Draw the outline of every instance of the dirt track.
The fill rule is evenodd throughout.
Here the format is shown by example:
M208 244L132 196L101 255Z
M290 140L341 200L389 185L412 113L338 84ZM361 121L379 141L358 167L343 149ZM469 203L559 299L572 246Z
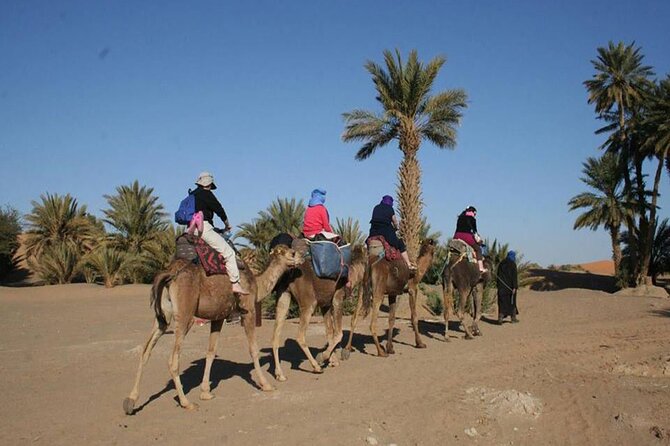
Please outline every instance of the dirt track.
M278 390L268 393L259 391L250 375L252 368L241 326L225 327L212 373L212 383L217 399L198 402L208 326L194 328L186 340L181 363L182 377L189 399L200 404L200 411L190 412L177 408L167 368L167 354L172 345L172 335L162 338L145 371L136 415L126 416L121 408L137 368L138 346L144 342L151 324L147 286L125 286L110 290L91 285L70 285L53 287L0 288L0 387L5 398L0 410L0 436L3 444L180 444L311 444L395 444L399 445L466 444L521 445L670 444L670 302L666 299L614 297L601 292L572 289L550 292L521 291L519 299L521 324L499 326L482 323L483 337L467 342L456 332L449 344L429 336L441 334L442 324L421 323L428 349L414 349L412 332L406 320L398 320L396 354L386 359L374 357L366 321L361 325L355 345L366 352L354 352L350 360L319 375L310 373L294 340L298 325L288 323L284 333L289 339L282 351L288 381L280 384L268 375ZM258 333L264 369L269 370L272 321L265 321ZM312 324L307 341L316 349L324 344L322 324Z

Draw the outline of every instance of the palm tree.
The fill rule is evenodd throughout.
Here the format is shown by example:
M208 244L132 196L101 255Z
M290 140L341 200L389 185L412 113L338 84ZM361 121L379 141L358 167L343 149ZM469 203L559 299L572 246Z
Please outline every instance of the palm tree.
M625 141L625 126L626 114L643 100L645 89L648 85L649 77L653 75L652 67L641 64L644 57L641 53L641 48L635 48L634 42L626 46L622 41L615 45L611 40L606 48L598 47L598 59L590 61L597 71L593 78L584 82L589 94L588 104L595 103L595 112L601 115L611 112L615 105L620 128L622 132L620 138Z
M263 270L269 258L269 249L270 241L278 234L283 232L296 235L301 232L305 209L303 201L292 198L277 198L265 210L258 212L258 217L247 223L243 223L238 226L239 230L234 237L236 241L241 238L247 240L254 249L253 256L250 252L251 247L244 243L240 244L244 256L253 261L252 269Z
M163 207L158 201L158 197L153 195L153 188L141 186L137 180L128 186L124 185L117 187L115 195L103 195L111 208L102 210L105 216L104 222L113 227L115 231L110 237L110 246L124 251L133 256L143 259L144 267L132 275L133 282L137 283L144 279L150 279L155 271L151 264L152 254L158 252L161 246L162 233L166 231L169 225Z
M649 104L642 124L648 136L644 145L650 155L659 161L655 172L649 219L650 223L656 221L657 202L660 182L663 166L669 159L670 141L670 74L655 87L654 94L649 97ZM649 270L653 247L654 225L649 224L646 234L642 234L646 239L642 246L647 247L642 257L640 268L640 276L645 279Z
M100 234L97 228L87 214L86 205L79 206L76 199L67 194L63 196L47 193L40 196L41 202L32 201L33 210L24 217L28 224L28 230L26 236L26 248L27 256L36 257L47 247L64 243L79 252L92 248Z
M592 79L583 82L589 93L588 103L594 103L596 112L602 118L608 121L618 121L618 128L614 125L607 126L598 132L615 130L606 145L618 153L622 161L619 165L624 176L624 193L628 201L632 201L632 184L629 166L631 162L636 169L637 197L639 220L638 230L646 231L648 223L645 211L646 206L642 168L643 159L637 143L631 136L634 131L627 129L626 121L628 117L632 125L633 119L644 100L645 93L649 88L650 83L649 79L653 74L652 68L642 64L644 57L641 53L641 48L635 46L634 42L629 45L620 42L616 45L610 41L607 47L598 47L598 59L591 61L596 71ZM626 222L629 232L635 232L634 214L626 216ZM644 252L645 248L641 244L636 251Z
M410 258L415 261L418 254L420 239L422 202L421 193L421 171L417 155L422 140L428 140L439 148L454 148L456 144L456 128L460 123L467 96L464 90L458 89L444 91L431 96L431 88L440 69L445 62L445 58L438 56L425 65L419 61L416 50L410 52L407 62L403 63L399 51L385 50L384 55L386 69L369 60L364 66L372 77L382 109L381 113L357 109L343 114L346 125L342 138L345 142L365 142L356 155L357 160L367 159L379 148L397 139L403 158L398 171L398 190L399 212L401 219L401 234L405 240Z
M360 228L359 222L350 217L340 220L338 217L334 226L334 232L342 237L342 239L351 244L351 246L362 246L366 238Z
M649 271L653 284L658 286L657 279L658 275L665 273L670 272L670 226L668 223L668 219L666 218L656 228L654 239L652 245L650 264Z
M588 210L577 217L573 229L588 228L596 231L601 225L610 233L615 271L619 274L622 255L619 243L620 233L620 228L626 217L632 213L632 206L627 202L623 193L620 189L621 181L620 171L616 154L606 153L599 159L590 157L583 165L583 174L582 181L599 193L585 192L571 198L569 202L570 211L584 208Z
M21 231L20 216L17 210L7 205L4 209L0 208L0 281L15 267L14 256L20 244L18 238Z

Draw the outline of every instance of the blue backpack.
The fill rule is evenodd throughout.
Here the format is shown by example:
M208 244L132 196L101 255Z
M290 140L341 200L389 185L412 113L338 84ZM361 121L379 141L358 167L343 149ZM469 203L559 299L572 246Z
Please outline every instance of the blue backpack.
M193 217L195 210L195 196L189 188L188 196L182 200L177 211L175 213L175 223L182 225L188 225Z

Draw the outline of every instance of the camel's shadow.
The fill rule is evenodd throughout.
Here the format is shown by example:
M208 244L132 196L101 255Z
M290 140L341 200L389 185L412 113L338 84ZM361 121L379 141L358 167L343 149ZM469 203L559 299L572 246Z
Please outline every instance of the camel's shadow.
M210 387L213 392L218 386L220 382L235 377L239 377L258 389L261 389L252 378L251 373L254 369L252 360L247 363L240 363L216 357L213 361L210 376ZM204 372L205 359L201 358L192 362L189 367L181 372L180 377L184 393L187 394L192 390L201 384ZM140 406L136 408L133 414L139 413L148 405L169 391L176 391L173 380L169 379L164 388L152 395ZM261 359L261 366L269 361ZM178 405L179 403L178 396L173 398Z
M284 345L279 347L279 357L282 362L290 362L290 370L297 370L309 373L314 373L310 368L305 368L300 366L306 362L309 366L306 356L295 339L287 338L284 343ZM276 369L273 358L271 346L269 347L260 349L261 353L265 353L266 355L262 357L261 364L264 362L273 364L272 365L269 372L274 375L276 374ZM326 346L319 348L309 346L309 350L313 357L315 357L326 349Z

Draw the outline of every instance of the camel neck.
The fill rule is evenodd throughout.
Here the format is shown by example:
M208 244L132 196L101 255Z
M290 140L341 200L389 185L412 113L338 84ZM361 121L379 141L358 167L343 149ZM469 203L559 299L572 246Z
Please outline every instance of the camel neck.
M257 301L264 299L273 289L281 277L287 270L286 266L278 262L271 262L269 266L257 278Z

